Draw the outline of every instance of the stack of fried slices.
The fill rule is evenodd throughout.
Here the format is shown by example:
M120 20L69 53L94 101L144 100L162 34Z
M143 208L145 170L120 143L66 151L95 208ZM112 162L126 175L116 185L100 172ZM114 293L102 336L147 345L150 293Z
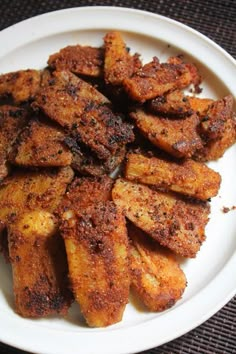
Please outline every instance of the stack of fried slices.
M48 67L42 70L24 70L0 75L0 248L12 267L15 304L15 311L23 317L43 317L57 314L65 316L74 298L79 303L81 311L88 325L94 327L108 326L121 320L131 290L148 311L162 311L172 306L181 298L187 283L180 265L182 257L194 258L205 239L205 227L209 218L211 198L217 195L221 180L221 176L204 163L219 159L236 140L236 119L233 110L233 99L231 95L216 100L199 97L201 78L195 65L184 61L183 56L171 57L165 63L161 63L156 56L150 63L143 64L139 53L131 54L119 32L110 32L105 35L103 47L98 48L78 45L65 47L48 58Z

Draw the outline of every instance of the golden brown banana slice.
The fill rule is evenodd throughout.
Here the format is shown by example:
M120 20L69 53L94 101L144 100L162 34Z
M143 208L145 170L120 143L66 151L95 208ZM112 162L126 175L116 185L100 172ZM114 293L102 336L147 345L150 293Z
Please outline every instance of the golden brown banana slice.
M127 157L127 161L125 171L125 176L128 180L155 186L163 188L187 195L196 198L203 200L206 200L217 195L220 186L221 180L220 174L211 169L204 164L191 160L178 161L178 162L169 161L155 157L148 158L140 154L129 154Z
M34 210L22 214L8 226L9 250L13 274L13 286L15 301L15 308L17 313L24 317L43 317L55 314L65 315L72 301L72 295L68 287L68 281L67 276L68 272L66 256L64 244L58 232L58 226L56 218L50 213L44 210Z
M200 79L196 67L192 64L187 64L183 62L178 58L170 58L167 63L160 63L158 59L155 56L150 63L146 64L131 77L124 80L123 83L124 88L128 95L134 100L142 103L147 100L152 99L158 96L161 96L170 91L187 87L192 83L196 85L199 83Z
M205 227L208 221L209 205L207 202L186 200L177 195L154 191L150 189L146 186L130 182L119 178L116 182L112 191L112 197L115 204L122 208L127 218L156 240L162 245L185 257L195 257L202 243L205 239Z
M52 214L60 201L73 177L73 171L68 167L53 171L29 172L24 172L13 175L11 178L7 178L0 187L0 218L2 225L6 226L8 230L9 246L9 252L13 270L13 283L16 305L16 311L26 317L41 317L56 313L65 314L67 311L71 302L71 296L67 288L66 276L67 272L66 254L59 236L57 221Z
M148 113L140 109L135 110L137 111L130 113L141 133L151 141L151 143L175 157L181 158L182 157L186 158L192 156L196 150L197 150L203 147L202 141L198 133L199 118L197 114L195 113L188 117L181 119L171 119Z
M4 74L0 75L0 96L9 95L13 97L15 103L19 103L27 101L32 99L35 95L39 89L41 80L41 73L37 70L29 69L27 70L22 70L14 72Z
M25 110L17 107L6 105L0 107L0 181L8 175L9 168L7 162L8 162L9 154L11 153L12 147L18 135L26 124L27 122L27 114Z
M59 70L66 70L70 71L74 73L88 76L93 77L101 77L103 73L104 57L104 48L98 48L87 46L75 45L63 48L57 53L50 55L48 61L48 65L54 69Z
M25 171L17 172L10 177L6 178L0 186L0 224L6 225L20 213L35 210L45 210L52 213L58 205L61 199L64 194L68 184L70 183L74 175L72 169L68 167L58 169L52 170L41 170L37 172L31 172Z
M90 148L96 155L100 159L107 159L115 155L117 151L127 143L133 141L133 134L131 125L124 122L121 117L113 112L108 105L110 101L91 85L67 71L54 72L54 80L46 87L42 88L36 98L35 106L40 108L53 120L57 122L65 128L76 139Z
M31 120L28 126L24 130L18 139L17 143L11 156L11 162L21 166L49 167L68 166L72 164L72 154L64 143L65 134L61 128L45 120Z
M159 96L149 102L149 107L152 112L157 113L162 116L174 117L183 118L192 114L193 112L190 105L188 98L184 95L182 91L178 90L175 90L162 96Z
M201 116L206 112L209 107L214 101L213 99L196 97L192 96L186 96L186 98L188 101L192 110L196 112Z
M130 254L131 286L139 298L150 311L162 311L174 305L181 297L187 284L185 276L178 263L173 253L169 250L161 246L142 231L130 223L128 226L128 234L131 240L130 245Z
M141 63L138 55L131 56L128 51L125 43L122 37L120 32L112 31L113 32L108 32L104 38L105 55L104 66L104 77L107 84L117 85L121 85L124 79L128 78L136 71L141 67Z
M108 200L111 188L109 178L103 178L104 184L99 183L97 179L86 181L85 177L80 182L78 178L71 187L60 207L61 223L60 230L65 241L69 270L70 279L74 295L89 326L96 327L104 327L120 321L128 299L130 279L129 278L128 255L128 244L127 233L124 216L118 207L112 202ZM90 185L89 189L85 188Z

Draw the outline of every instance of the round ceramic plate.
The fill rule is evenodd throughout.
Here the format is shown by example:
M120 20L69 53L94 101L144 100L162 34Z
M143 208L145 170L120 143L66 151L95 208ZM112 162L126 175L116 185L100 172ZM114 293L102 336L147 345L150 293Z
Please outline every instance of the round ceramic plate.
M35 320L23 319L14 312L12 285L10 266L6 265L1 256L0 261L0 341L31 352L43 354L88 353L114 353L133 353L160 345L181 335L199 325L220 309L236 292L236 278L234 274L236 267L236 223L235 210L225 214L221 211L224 206L230 207L236 203L235 173L236 169L236 146L234 146L218 161L210 165L222 174L222 185L218 196L212 200L211 218L206 230L207 239L196 258L184 261L182 265L188 280L188 286L182 299L173 308L161 313L150 313L138 310L132 301L127 305L122 322L104 329L92 329L85 326L81 319L78 308L75 304L66 318L55 318ZM109 7L88 7L64 10L43 15L24 21L5 30L0 33L0 72L6 72L25 68L43 68L46 64L49 55L68 45L77 44L99 46L103 44L103 36L107 31L115 29L121 31L128 46L134 52L140 53L145 63L155 55L163 61L170 55L181 54L198 65L204 79L202 97L220 98L229 93L235 94L236 90L235 72L236 68L234 60L221 48L199 33L179 23L163 17L149 13L130 9Z

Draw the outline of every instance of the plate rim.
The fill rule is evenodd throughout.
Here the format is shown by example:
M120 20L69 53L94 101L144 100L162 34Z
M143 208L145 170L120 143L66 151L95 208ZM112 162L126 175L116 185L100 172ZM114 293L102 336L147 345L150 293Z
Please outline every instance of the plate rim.
M142 344L142 338L137 338L137 328L142 327L146 332L153 330L153 322L156 319L150 319L144 323L140 323L130 328L121 328L107 331L103 330L92 331L94 337L100 343L106 344L106 336L110 335L111 339L115 341L120 340L118 351L111 350L111 346L106 348L102 347L101 353L115 353L123 354L145 350L161 345L180 336L196 327L209 318L227 303L236 293L236 282L232 285L232 280L230 276L232 268L236 267L236 251L228 260L224 267L221 270L217 277L213 278L209 284L180 306L174 309L176 315L181 314L183 307L191 310L192 303L195 305L199 297L204 299L205 293L209 287L219 290L217 285L224 283L224 288L226 287L225 278L227 274L227 287L230 289L223 298L218 294L218 299L213 302L217 302L214 307L209 310L204 305L202 309L200 319L199 315L191 325L182 318L182 327L173 334L167 335L157 343L156 337L151 334L148 338L148 344ZM139 14L145 17L147 16L156 20L160 20L179 27L191 33L212 46L236 67L236 62L232 56L212 40L201 33L190 27L177 21L158 14L147 11L124 7L106 6L84 6L58 10L38 15L17 23L5 29L0 32L0 40L6 36L10 35L10 40L16 30L21 27L30 26L32 22L36 22L43 18L52 17L62 14L68 14L72 12L95 11L116 11L127 12L130 14ZM35 348L34 344L24 343L17 334L12 338L6 335L4 339L4 328L0 333L0 340L8 345L15 346L14 339L17 338L21 346L17 342L17 347L24 350L33 351L37 350L37 353L44 354L65 353L66 351L53 351L53 346L48 347L43 344L41 348ZM117 332L122 332L120 337L126 336L133 344L121 343L122 338L117 338ZM67 340L72 340L76 332L66 333ZM46 328L52 335L55 332L64 332L60 329L56 329ZM16 320L12 328L14 333L14 329L18 329L18 323L22 318ZM10 328L11 324L11 318L6 320L6 328ZM81 334L88 339L91 335L91 331ZM29 334L34 333L34 329L29 326L27 330ZM167 320L171 317L172 311L165 313ZM91 348L86 352L87 348L83 348L83 353L91 353ZM36 39L38 32L32 34L32 38ZM44 334L40 333L39 338L42 342ZM60 335L56 337L59 341ZM80 332L76 336L80 337ZM97 354L101 352L96 350ZM42 328L44 333L45 327ZM1 49L0 51L0 59L1 57ZM221 288L221 293L224 289Z

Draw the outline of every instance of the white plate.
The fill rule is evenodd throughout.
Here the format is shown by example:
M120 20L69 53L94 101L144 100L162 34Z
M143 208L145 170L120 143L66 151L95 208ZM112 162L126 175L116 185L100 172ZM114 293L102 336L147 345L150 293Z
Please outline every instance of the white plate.
M182 265L188 280L188 287L182 299L171 309L160 314L140 312L131 303L127 306L122 323L103 329L92 329L82 326L76 305L74 305L67 319L58 318L37 320L23 319L14 313L10 267L5 264L1 257L0 262L0 341L34 353L62 354L69 353L73 354L110 353L133 353L160 345L181 335L202 323L222 307L236 292L236 279L234 275L236 267L236 219L234 210L225 215L221 212L222 207L236 205L236 188L235 184L236 156L234 145L219 162L210 164L221 173L223 180L219 196L213 200L211 219L207 228L207 240L203 245L196 259L185 261ZM134 51L141 53L145 62L156 54L162 61L169 55L182 53L198 64L204 77L203 96L215 98L221 97L230 92L235 95L236 89L235 72L236 68L234 60L223 50L204 36L181 24L158 15L130 9L109 7L88 7L64 10L36 17L13 26L0 33L0 72L6 72L23 68L41 68L45 66L49 54L67 45L76 43L94 45L101 45L103 36L108 30L115 29L121 30L128 45Z

